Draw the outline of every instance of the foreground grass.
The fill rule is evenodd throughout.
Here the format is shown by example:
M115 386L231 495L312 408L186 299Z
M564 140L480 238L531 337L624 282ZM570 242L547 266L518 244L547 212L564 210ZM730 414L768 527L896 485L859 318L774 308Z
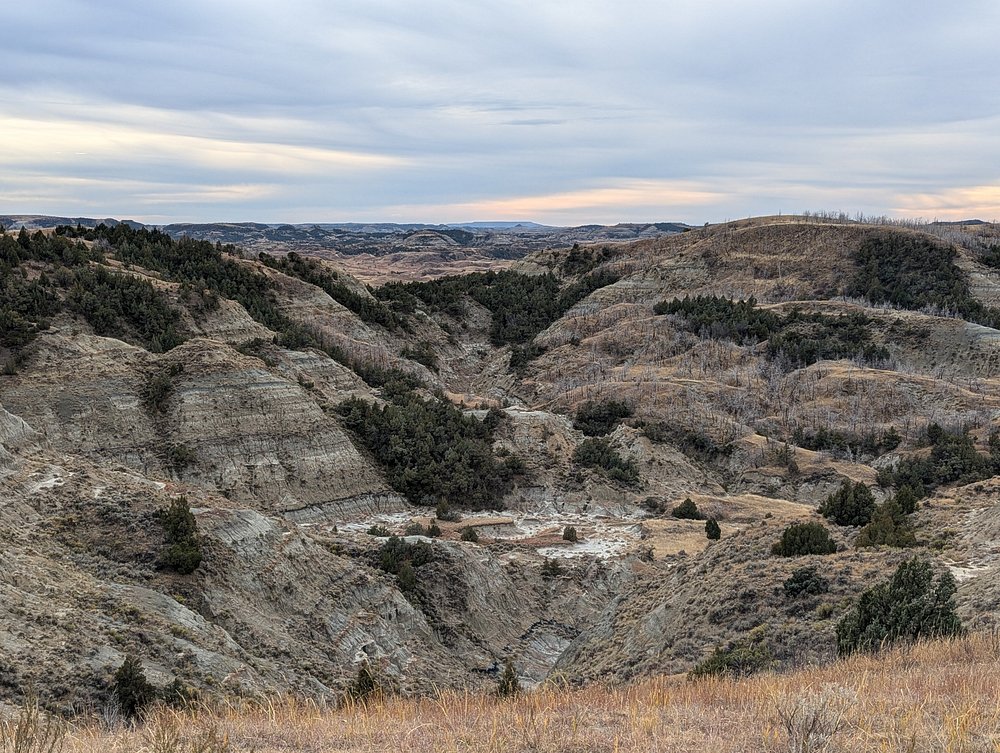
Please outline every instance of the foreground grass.
M190 712L158 711L139 728L105 732L95 726L72 729L64 750L79 753L255 751L259 753L298 751L341 751L353 753L473 751L487 753L568 753L792 751L913 752L983 753L1000 751L1000 636L975 636L896 649L881 656L858 656L825 666L736 680L713 679L691 682L675 678L656 679L621 688L545 689L505 701L480 695L445 693L435 699L400 699L336 710L294 700Z

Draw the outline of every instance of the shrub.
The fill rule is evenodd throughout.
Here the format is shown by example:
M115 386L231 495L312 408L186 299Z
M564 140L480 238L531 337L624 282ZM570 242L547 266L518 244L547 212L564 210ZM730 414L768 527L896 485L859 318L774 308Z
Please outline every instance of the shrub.
M633 415L633 408L624 401L611 400L606 402L596 401L587 401L578 408L574 422L574 427L588 436L602 436L611 433L620 421Z
M374 537L383 538L389 538L392 534L386 526L379 524L372 525L367 531L367 534Z
M200 539L197 532L197 524L186 497L180 496L172 501L166 509L159 511L158 516L165 531L166 546L161 555L161 566L183 575L192 574L200 565L203 557Z
M165 413L169 398L173 391L172 374L168 371L163 371L152 375L147 379L143 393L143 402L150 415L155 415Z
M479 541L479 537L475 527L467 526L461 530L461 540L464 541L476 543Z
M417 575L411 561L405 559L400 566L396 574L397 584L400 590L404 592L411 592L415 590L417 585Z
M499 679L497 689L497 695L503 698L515 696L520 692L520 684L511 661L508 658L505 662L504 670Z
M196 453L189 445L182 443L178 443L170 446L167 451L167 463L169 467L179 474L196 461L197 457Z
M719 540L721 537L721 530L717 521L713 518L706 521L705 529L706 533L706 537L710 540Z
M408 562L414 567L419 567L431 561L433 557L433 551L431 545L426 542L421 542L410 544L395 536L391 536L380 546L378 554L378 566L387 573L398 574L404 563Z
M821 524L813 522L791 523L783 532L780 541L775 543L772 548L772 553L781 556L795 556L815 554L830 554L836 552L836 545L826 528Z
M845 480L838 491L828 497L819 509L820 514L841 526L864 526L870 521L875 509L875 501L871 492L863 482L853 483L849 480Z
M802 595L817 595L829 592L829 582L819 574L815 566L797 568L789 578L784 581L783 586L784 592L787 597L792 598Z
M193 689L185 684L179 679L175 677L173 681L159 690L158 696L161 701L167 705L176 708L185 708L189 707L197 700L198 696L197 692Z
M664 512L666 503L662 498L650 496L642 500L641 506L651 514L659 514Z
M563 531L562 535L562 539L567 541L574 542L578 542L578 535L576 529L572 526L566 526Z
M727 647L718 646L710 657L697 664L689 673L691 679L713 676L746 677L773 664L773 657L763 638L763 633L756 628L745 640L731 643Z
M563 568L556 559L546 558L541 571L543 578L559 577L563 572Z
M368 661L364 660L359 667L356 677L347 689L347 696L354 701L362 703L380 698L384 692L377 676Z
M461 519L461 515L458 511L453 509L447 501L442 500L436 505L435 516L438 520L450 522L459 522Z
M117 702L123 715L129 719L133 719L141 713L157 696L157 688L146 679L141 660L134 656L128 654L112 680L111 690L112 696Z
M682 502L673 508L671 514L674 518L694 520L705 520L704 515L699 511L695 502L688 497Z
M890 580L865 591L853 608L837 625L838 652L843 655L858 651L875 651L884 645L901 640L913 641L922 638L961 635L964 631L960 619L955 612L954 595L957 589L953 576L946 571L939 575L935 583L933 569L928 561L913 558L900 564Z
M404 535L409 536L423 536L433 538L437 537L441 535L441 529L435 522L431 522L428 526L424 526L415 521L408 524L404 530Z

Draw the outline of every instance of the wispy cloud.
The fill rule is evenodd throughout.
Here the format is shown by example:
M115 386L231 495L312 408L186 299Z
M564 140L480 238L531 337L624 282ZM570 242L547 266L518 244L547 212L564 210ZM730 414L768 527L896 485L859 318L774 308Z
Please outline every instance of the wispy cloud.
M620 221L623 216L635 217L644 213L647 220L661 218L668 212L687 214L691 209L723 200L724 196L695 183L674 181L618 179L609 181L606 185L541 195L517 196L442 204L412 204L386 207L387 215L398 217L441 216L457 221L471 217L488 217L503 220L522 220L536 217L539 221L563 224L595 221L613 223Z
M567 222L679 219L693 222L809 208L949 217L989 214L1000 161L1000 45L1000 3L977 0L956 5L848 0L835 5L777 0L623 1L441 0L288 0L280 5L262 0L184 0L150 5L121 0L35 0L5 8L8 33L0 50L0 211L49 211L85 206L104 215L147 212L176 219L256 218L264 220L509 218ZM54 34L53 18L72 34Z
M64 120L43 120L0 117L0 142L8 146L0 155L0 165L31 165L64 164L71 156L86 156L89 163L114 163L124 160L140 164L145 160L180 162L198 167L250 172L273 172L289 175L320 173L333 169L352 171L406 166L410 159L355 151L308 146L184 135L116 123Z
M893 212L902 216L929 219L953 220L975 218L991 221L1000 220L1000 184L985 185L949 188L935 193L923 193L899 196Z

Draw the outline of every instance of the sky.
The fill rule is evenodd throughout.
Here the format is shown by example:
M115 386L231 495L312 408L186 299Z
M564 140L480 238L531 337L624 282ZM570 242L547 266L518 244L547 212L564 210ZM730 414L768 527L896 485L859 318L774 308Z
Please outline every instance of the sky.
M1000 218L1000 4L997 0L937 2L922 0L464 0L168 0L34 0L5 6L0 51L0 213L129 218L153 223L231 221L290 222L444 222L526 220L559 225L653 221L714 222L756 215L821 211L943 220Z

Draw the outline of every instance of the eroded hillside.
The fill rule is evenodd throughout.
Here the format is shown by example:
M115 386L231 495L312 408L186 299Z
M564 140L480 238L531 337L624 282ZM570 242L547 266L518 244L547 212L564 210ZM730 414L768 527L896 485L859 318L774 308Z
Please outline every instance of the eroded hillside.
M912 229L766 217L628 244L597 244L536 253L510 270L370 289L330 263L300 256L244 258L236 249L120 227L2 235L0 477L4 575L0 582L0 677L13 692L33 684L55 704L104 703L109 677L129 654L140 656L156 684L179 683L205 692L338 694L367 662L387 685L405 692L490 685L510 658L524 681L614 679L688 670L716 647L754 635L782 665L835 656L835 625L859 593L916 550L957 574L959 612L972 627L995 627L996 478L1000 463L1000 343L995 242L944 239ZM196 522L202 559L190 573L170 568L162 510L184 498ZM838 552L783 558L770 553L786 526L803 520L825 524ZM869 488L873 507L849 526L821 517L816 508L849 481ZM824 594L800 601L784 596L781 584L809 565L831 584ZM698 514L684 518L671 513L687 498ZM708 518L719 524L719 540L705 537Z

